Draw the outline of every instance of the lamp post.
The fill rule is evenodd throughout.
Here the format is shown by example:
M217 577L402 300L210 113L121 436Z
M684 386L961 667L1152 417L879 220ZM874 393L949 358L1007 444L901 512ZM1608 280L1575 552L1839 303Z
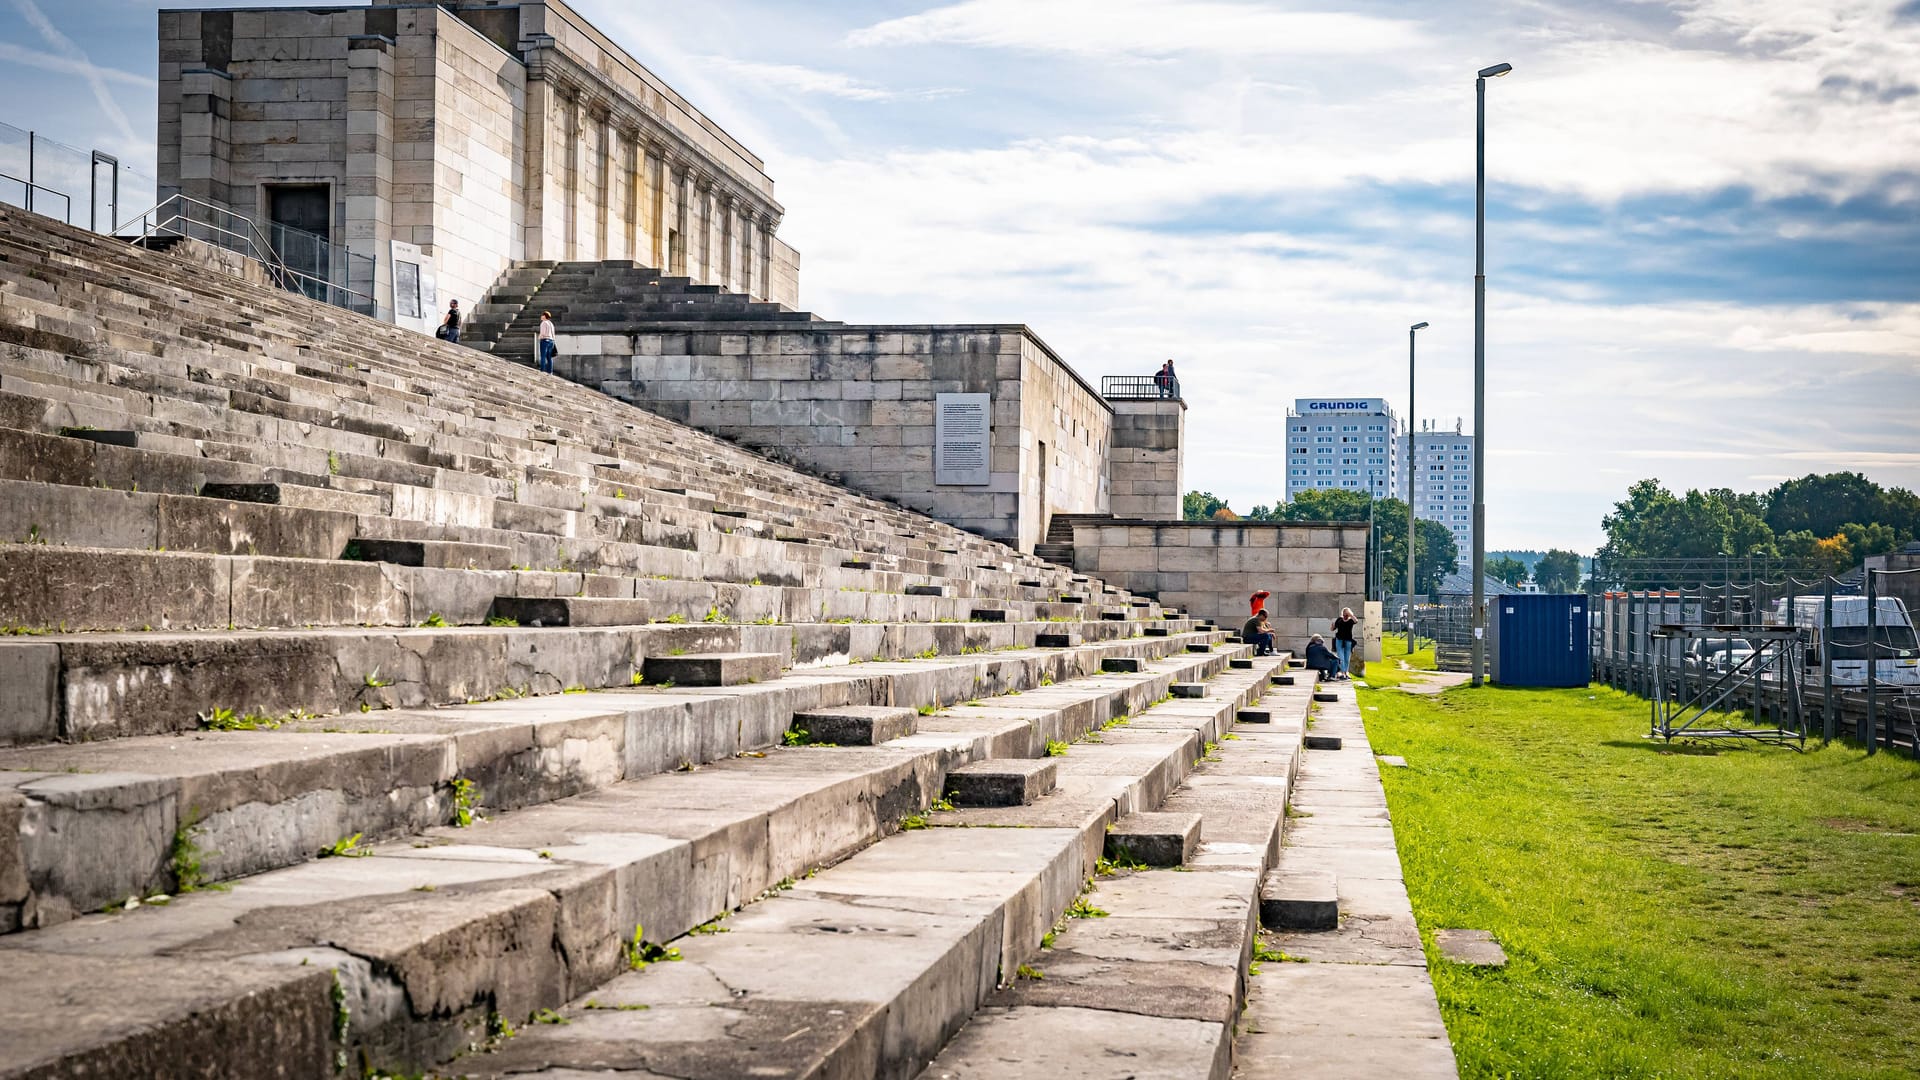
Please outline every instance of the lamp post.
M1369 576L1379 591L1378 597L1382 600L1384 613L1384 565L1375 518L1375 510L1379 497L1379 483L1375 478L1381 475L1382 470L1368 470L1369 518ZM1370 593L1370 599L1375 597Z
M1475 425L1472 527L1473 531L1472 571L1472 662L1471 685L1475 687L1482 685L1486 654L1484 577L1485 569L1485 449L1486 445L1484 335L1485 331L1484 208L1485 170L1485 91L1487 78L1504 76L1513 70L1511 64L1500 63L1478 71L1476 81L1476 269L1474 283L1475 322L1474 333L1474 413Z
M1415 505L1416 460L1415 419L1415 344L1417 332L1430 326L1426 321L1409 327L1409 368L1408 429L1407 436L1408 446L1406 463L1407 481L1408 544L1406 576L1403 584L1407 600L1406 624L1407 628L1407 651L1409 656L1415 651L1414 618L1415 547L1417 532Z

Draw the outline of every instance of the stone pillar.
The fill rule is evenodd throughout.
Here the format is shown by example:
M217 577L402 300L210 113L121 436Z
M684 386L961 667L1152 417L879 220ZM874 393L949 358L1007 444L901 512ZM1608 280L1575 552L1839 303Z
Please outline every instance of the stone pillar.
M610 113L605 107L596 105L592 115L596 130L597 159L595 166L597 197L594 210L595 218L594 248L590 258L605 259L609 257L610 221L610 209L613 201L611 184L613 151L612 140L613 131Z
M712 178L701 172L695 178L694 208L699 219L694 223L697 236L692 248L694 263L689 276L701 284L713 284L712 241L713 196Z
M638 262L642 261L639 244L643 196L642 159L639 148L639 134L636 128L628 127L622 131L626 154L622 169L627 179L627 198L623 216L625 257Z
M392 319L392 248L394 41L383 36L356 36L348 39L347 88L344 239L349 252L373 260L374 280L370 283L348 282L356 290L371 286L373 302L381 318Z
M668 269L669 274L677 276L688 276L690 178L684 161L675 157L671 163L672 173L672 186L675 202L675 223L674 230L678 235L677 247L671 247L668 254L671 265Z
M757 212L752 206L743 206L741 210L741 219L738 256L741 280L740 291L750 297L757 295L755 287L755 277L753 253L755 236L757 229Z
M720 238L717 282L724 290L735 291L734 274L735 263L733 239L734 207L732 196L723 192L717 199L719 217L718 228Z
M557 215L563 205L564 191L561 179L548 164L560 161L560 146L553 120L558 102L553 83L544 77L530 77L527 86L524 139L525 153L522 187L525 200L524 257L529 260L554 259L554 244L564 233L562 222Z
M565 223L565 245L560 258L568 260L580 259L580 217L585 159L584 136L584 104L576 92L567 105L567 141L564 149L567 165L567 193Z
M650 267L666 271L666 234L667 177L662 147L650 140L645 149L647 194L648 260Z
M223 207L231 205L231 126L232 76L225 72L208 69L184 69L181 74L179 194Z
M773 301L772 276L772 240L777 224L776 220L770 219L762 223L758 236L759 249L756 260L762 291L759 299Z
M1179 399L1108 398L1114 417L1108 451L1109 511L1117 518L1130 520L1177 521L1182 519L1184 416L1187 404Z

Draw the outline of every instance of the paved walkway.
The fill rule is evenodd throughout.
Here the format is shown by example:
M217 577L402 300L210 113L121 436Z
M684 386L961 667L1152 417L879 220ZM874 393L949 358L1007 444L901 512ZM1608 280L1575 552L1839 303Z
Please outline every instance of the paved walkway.
M1311 733L1340 736L1344 749L1305 751L1291 802L1298 816L1290 819L1279 863L1284 870L1335 873L1341 912L1340 928L1324 932L1282 932L1269 935L1269 945L1305 962L1267 962L1254 982L1236 1052L1236 1076L1244 1080L1385 1077L1395 1080L1454 1080L1456 1067L1426 967L1421 941L1406 892L1379 773L1350 683L1332 685L1340 700L1321 704Z

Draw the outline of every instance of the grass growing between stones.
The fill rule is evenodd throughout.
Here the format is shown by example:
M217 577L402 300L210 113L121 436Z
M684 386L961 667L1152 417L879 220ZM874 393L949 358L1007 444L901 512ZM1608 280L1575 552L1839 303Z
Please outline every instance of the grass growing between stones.
M1374 752L1404 756L1411 767L1383 769L1400 855L1442 1009L1464 1077L1910 1077L1920 1057L1920 763L1839 743L1800 754L1774 747L1665 745L1646 741L1647 703L1609 690L1455 689L1433 697L1367 688L1359 696ZM1430 943L1435 928L1490 929L1511 957L1504 970L1468 968L1443 961Z

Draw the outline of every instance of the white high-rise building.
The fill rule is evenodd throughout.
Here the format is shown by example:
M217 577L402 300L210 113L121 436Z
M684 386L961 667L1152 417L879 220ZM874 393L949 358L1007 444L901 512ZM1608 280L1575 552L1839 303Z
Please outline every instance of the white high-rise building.
M1414 445L1410 451L1404 439L1400 440L1397 454L1411 472L1414 489L1414 509L1417 518L1440 522L1447 526L1455 537L1459 555L1457 568L1468 567L1471 559L1472 541L1473 447L1476 436L1464 435L1457 419L1452 431L1438 428L1430 421L1423 423L1413 435ZM1405 483L1395 491L1400 497L1405 498Z
M1286 438L1286 495L1289 502L1302 490L1330 488L1366 491L1377 497L1389 497L1402 488L1400 451L1402 443L1400 421L1383 398L1299 398L1288 414Z

